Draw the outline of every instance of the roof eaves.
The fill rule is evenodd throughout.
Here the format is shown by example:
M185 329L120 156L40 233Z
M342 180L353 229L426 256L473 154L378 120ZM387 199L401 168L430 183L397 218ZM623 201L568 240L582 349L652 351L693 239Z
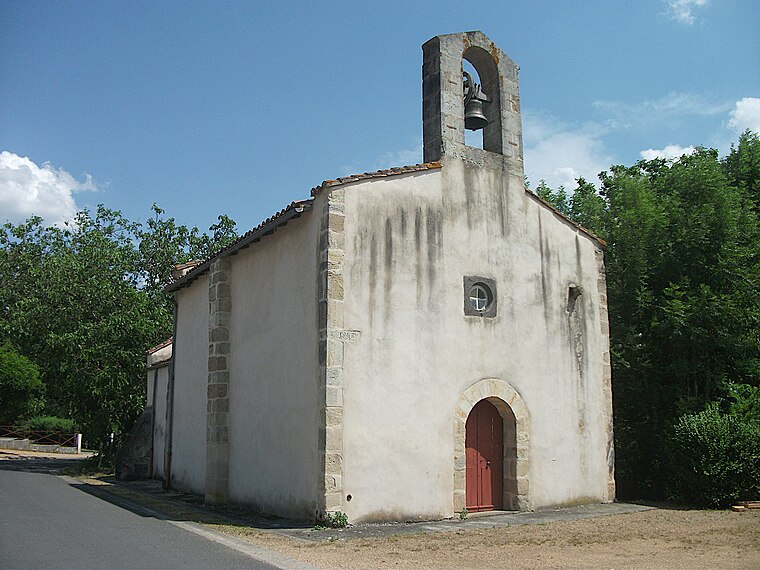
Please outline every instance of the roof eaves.
M529 189L525 187L525 192L530 196L549 208L553 213L567 223L568 223L595 241L604 248L606 248L607 244L605 240L595 234L582 226L561 212L552 204Z
M289 220L297 218L303 213L311 210L313 198L293 202L285 208L267 219L247 232L230 245L215 252L200 264L165 288L166 292L173 292L190 285L196 279L209 270L211 264L215 259L233 254L255 242L259 241L263 237L272 233L279 227L285 225Z
M171 357L168 357L168 358L158 361L147 366L146 370L151 370L167 366L171 361Z

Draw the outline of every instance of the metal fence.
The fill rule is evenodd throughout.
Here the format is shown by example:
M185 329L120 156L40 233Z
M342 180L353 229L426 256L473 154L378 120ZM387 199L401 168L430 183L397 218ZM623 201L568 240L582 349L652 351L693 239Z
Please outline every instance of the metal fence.
M0 426L0 438L9 438L27 440L33 443L43 445L55 445L65 447L77 447L77 441L79 434L73 433L43 432L30 430L20 426Z

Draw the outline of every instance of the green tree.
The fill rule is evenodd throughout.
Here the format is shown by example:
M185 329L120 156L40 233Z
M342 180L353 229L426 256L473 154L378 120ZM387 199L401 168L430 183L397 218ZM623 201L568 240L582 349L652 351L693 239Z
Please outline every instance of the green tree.
M577 178L577 186L572 195L569 202L568 216L582 226L600 237L604 238L606 230L605 226L606 222L606 204L604 200L598 193L594 185L588 182L583 177Z
M729 155L723 161L724 170L731 185L745 192L753 204L756 213L760 213L760 139L757 133L747 130L740 137L737 145L732 145Z
M154 203L152 207L153 216L149 218L145 225L137 230L136 237L139 243L138 249L141 261L141 266L144 276L144 287L151 296L158 297L168 304L169 300L162 291L172 281L172 266L192 260L205 259L237 239L236 222L224 214L217 217L218 221L209 228L210 233L201 233L197 227L189 228L176 222L173 217L164 217L165 211Z
M76 420L92 445L105 441L111 432L121 433L130 426L144 406L144 365L146 349L170 336L172 324L171 306L162 290L169 279L172 265L229 243L234 235L234 222L223 216L211 229L214 235L206 236L160 217L164 213L155 206L156 219L146 227L126 219L119 213L99 206L95 212L81 211L72 223L62 228L44 227L39 217L18 225L5 224L0 233L0 340L12 339L21 352L38 365L47 392L46 413Z
M610 315L618 492L620 496L664 498L670 479L679 475L681 497L690 480L669 458L673 450L670 439L677 428L680 454L686 448L697 454L688 465L692 475L721 455L721 469L731 463L736 446L721 443L717 433L737 421L735 409L746 415L757 409L757 397L760 380L760 251L760 139L748 130L722 161L714 150L699 148L692 154L674 160L641 161L632 166L614 166L601 175L600 191L582 178L569 198L561 187L556 193L542 180L535 192L572 219L607 241L605 257ZM716 405L733 397L732 409L720 412ZM702 440L700 429L712 429L710 438ZM730 495L724 490L715 490L722 498ZM755 426L756 418L740 420Z
M745 189L733 185L715 151L702 148L676 161L642 161L631 167L615 166L602 176L602 193L607 203L604 234L608 241L606 260L610 309L618 483L621 495L662 495L668 475L666 465L668 429L681 414L697 411L726 393L726 380L755 385L760 377L758 366L758 222Z
M104 441L110 432L118 432L132 421L143 404L143 362L146 349L171 333L171 316L166 308L154 303L140 287L141 269L133 241L137 226L117 213L99 206L94 215L86 210L79 213L72 224L64 228L44 228L38 218L15 227L6 224L0 238L2 245L0 264L3 274L13 276L3 289L2 328L40 368L48 396L46 411L53 415L75 419L92 441Z
M545 200L564 215L568 215L570 212L570 203L566 192L563 186L560 186L557 191L552 190L546 183L546 181L542 179L536 189L536 195Z
M8 342L0 346L0 393L2 397L0 408L0 425L13 425L39 412L43 406L44 385L40 379L39 370L35 364L15 350Z

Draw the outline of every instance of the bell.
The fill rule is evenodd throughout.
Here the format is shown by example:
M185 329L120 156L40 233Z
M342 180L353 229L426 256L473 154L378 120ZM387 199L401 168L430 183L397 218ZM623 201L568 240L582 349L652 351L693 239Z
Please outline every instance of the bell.
M466 101L464 119L465 117L465 128L473 131L482 129L489 123L483 112L483 101L473 97Z

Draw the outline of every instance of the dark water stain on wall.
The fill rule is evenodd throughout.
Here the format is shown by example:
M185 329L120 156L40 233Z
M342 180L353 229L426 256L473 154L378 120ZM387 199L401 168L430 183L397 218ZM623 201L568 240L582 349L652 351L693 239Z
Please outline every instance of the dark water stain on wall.
M475 223L473 218L474 212L477 207L475 203L475 189L474 185L477 181L474 176L472 168L465 165L464 170L464 190L465 202L464 204L468 229L472 229Z
M384 297L383 301L384 309L386 315L390 314L391 306L391 295L394 255L394 241L392 219L387 217L385 221L384 240L385 245L384 258L384 273L383 277Z
M497 212L501 236L503 237L507 235L507 213L506 209L508 208L509 200L508 191L509 193L509 181L505 176L500 178L499 190L497 193Z
M416 294L416 298L418 306L422 303L422 294L424 289L423 274L423 259L421 238L423 221L422 218L422 209L418 206L415 211L413 226L414 244L413 242L414 252L415 272Z
M439 261L442 257L443 240L442 229L442 213L438 210L431 207L426 208L426 234L427 256L427 275L429 287L434 283L437 273L437 268Z
M370 236L369 261L369 305L368 309L369 315L369 323L372 327L374 309L376 302L377 265L378 261L377 244L375 235L372 232Z
M541 214L540 210L537 211L538 225L538 235L540 259L541 271L541 280L542 300L545 323L548 326L550 318L548 311L549 299L548 300L549 292L548 278L547 271L548 259L550 256L549 250L545 247L542 224Z

